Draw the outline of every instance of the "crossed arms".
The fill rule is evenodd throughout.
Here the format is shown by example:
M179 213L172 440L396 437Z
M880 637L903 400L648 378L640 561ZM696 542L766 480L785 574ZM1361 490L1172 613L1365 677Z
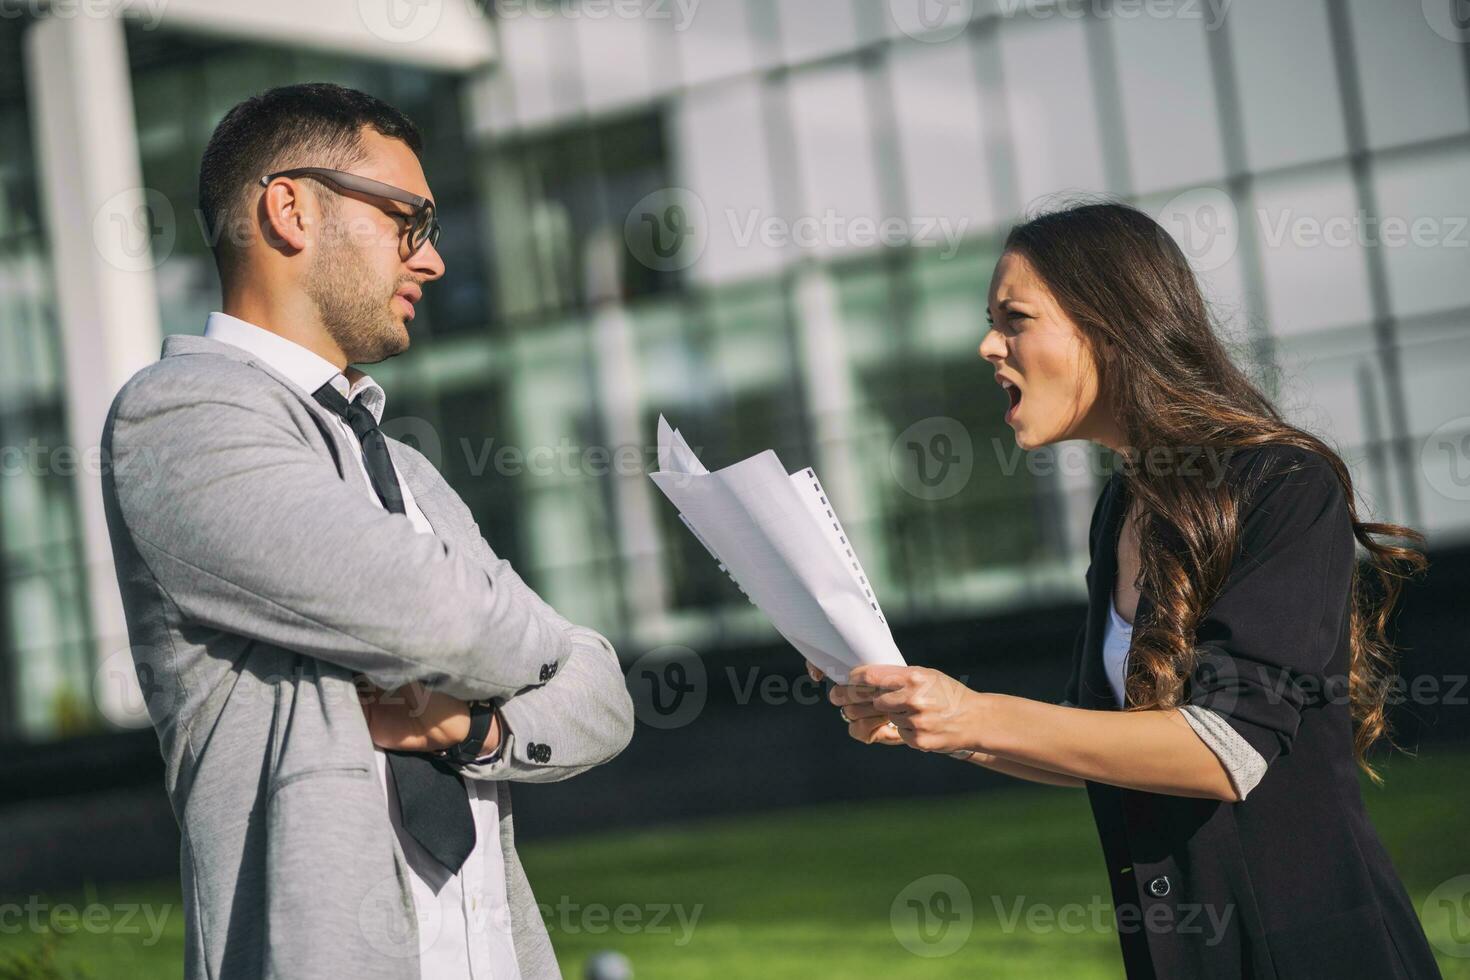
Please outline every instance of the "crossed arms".
M617 755L632 735L632 709L613 649L598 633L568 623L537 596L476 532L469 548L415 530L407 519L380 508L324 464L314 419L286 388L260 384L260 373L245 363L200 375L165 361L131 381L116 398L104 438L120 510L138 550L166 596L193 622L281 647L349 670L388 692L415 682L456 699L498 699L507 729L499 762L465 770L470 776L544 781L565 778ZM549 760L544 751L528 752L532 745L555 747Z

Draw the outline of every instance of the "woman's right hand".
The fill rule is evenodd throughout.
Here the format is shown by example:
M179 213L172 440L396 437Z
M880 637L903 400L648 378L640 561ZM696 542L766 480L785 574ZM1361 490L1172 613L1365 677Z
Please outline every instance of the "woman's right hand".
M897 730L889 721L887 716L854 706L849 706L837 709L847 726L850 737L865 744L904 745L903 741ZM807 660L805 664L809 675L818 686L827 676Z

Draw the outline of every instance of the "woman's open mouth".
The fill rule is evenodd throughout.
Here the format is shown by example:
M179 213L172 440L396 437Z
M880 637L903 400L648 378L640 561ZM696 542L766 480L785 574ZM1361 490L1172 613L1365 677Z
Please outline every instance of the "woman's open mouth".
M1005 390L1011 402L1005 416L1005 420L1008 424L1013 420L1022 399L1022 392L1013 382L1003 378L997 378L998 381Z

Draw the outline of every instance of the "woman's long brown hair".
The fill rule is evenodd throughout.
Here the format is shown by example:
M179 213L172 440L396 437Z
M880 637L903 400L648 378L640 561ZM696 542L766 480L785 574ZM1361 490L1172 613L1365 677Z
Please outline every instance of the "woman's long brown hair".
M1240 544L1241 522L1251 487L1181 475L1195 470L1179 454L1211 450L1221 454L1266 445L1294 446L1323 456L1341 480L1355 538L1366 552L1366 561L1355 561L1351 589L1349 695L1358 764L1376 781L1380 778L1366 758L1370 746L1389 733L1385 707L1396 672L1388 625L1404 580L1426 569L1422 535L1406 526L1359 521L1350 472L1339 456L1320 439L1286 422L1271 402L1232 360L1214 328L1209 309L1187 259L1169 234L1149 216L1127 205L1108 202L1077 204L1034 217L1010 230L1005 247L1024 256L1083 334L1098 370L1099 396L1114 411L1133 461L1147 457L1152 464L1123 466L1130 497L1137 502L1141 568L1137 585L1151 600L1153 615L1135 631L1127 681L1129 708L1177 707L1188 698L1188 679L1197 665L1196 630L1224 583ZM1166 456L1180 465L1151 465ZM1404 544L1384 543L1377 538L1397 538Z

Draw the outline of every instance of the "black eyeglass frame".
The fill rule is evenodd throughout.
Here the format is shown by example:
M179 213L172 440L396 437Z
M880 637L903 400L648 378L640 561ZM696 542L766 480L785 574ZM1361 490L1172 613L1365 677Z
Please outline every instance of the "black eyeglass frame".
M276 178L316 177L344 189L407 204L413 208L408 229L408 252L405 259L417 253L426 242L437 247L442 229L438 221L434 203L427 198L382 182L340 170L317 167L299 167L264 175L259 182L263 188Z

